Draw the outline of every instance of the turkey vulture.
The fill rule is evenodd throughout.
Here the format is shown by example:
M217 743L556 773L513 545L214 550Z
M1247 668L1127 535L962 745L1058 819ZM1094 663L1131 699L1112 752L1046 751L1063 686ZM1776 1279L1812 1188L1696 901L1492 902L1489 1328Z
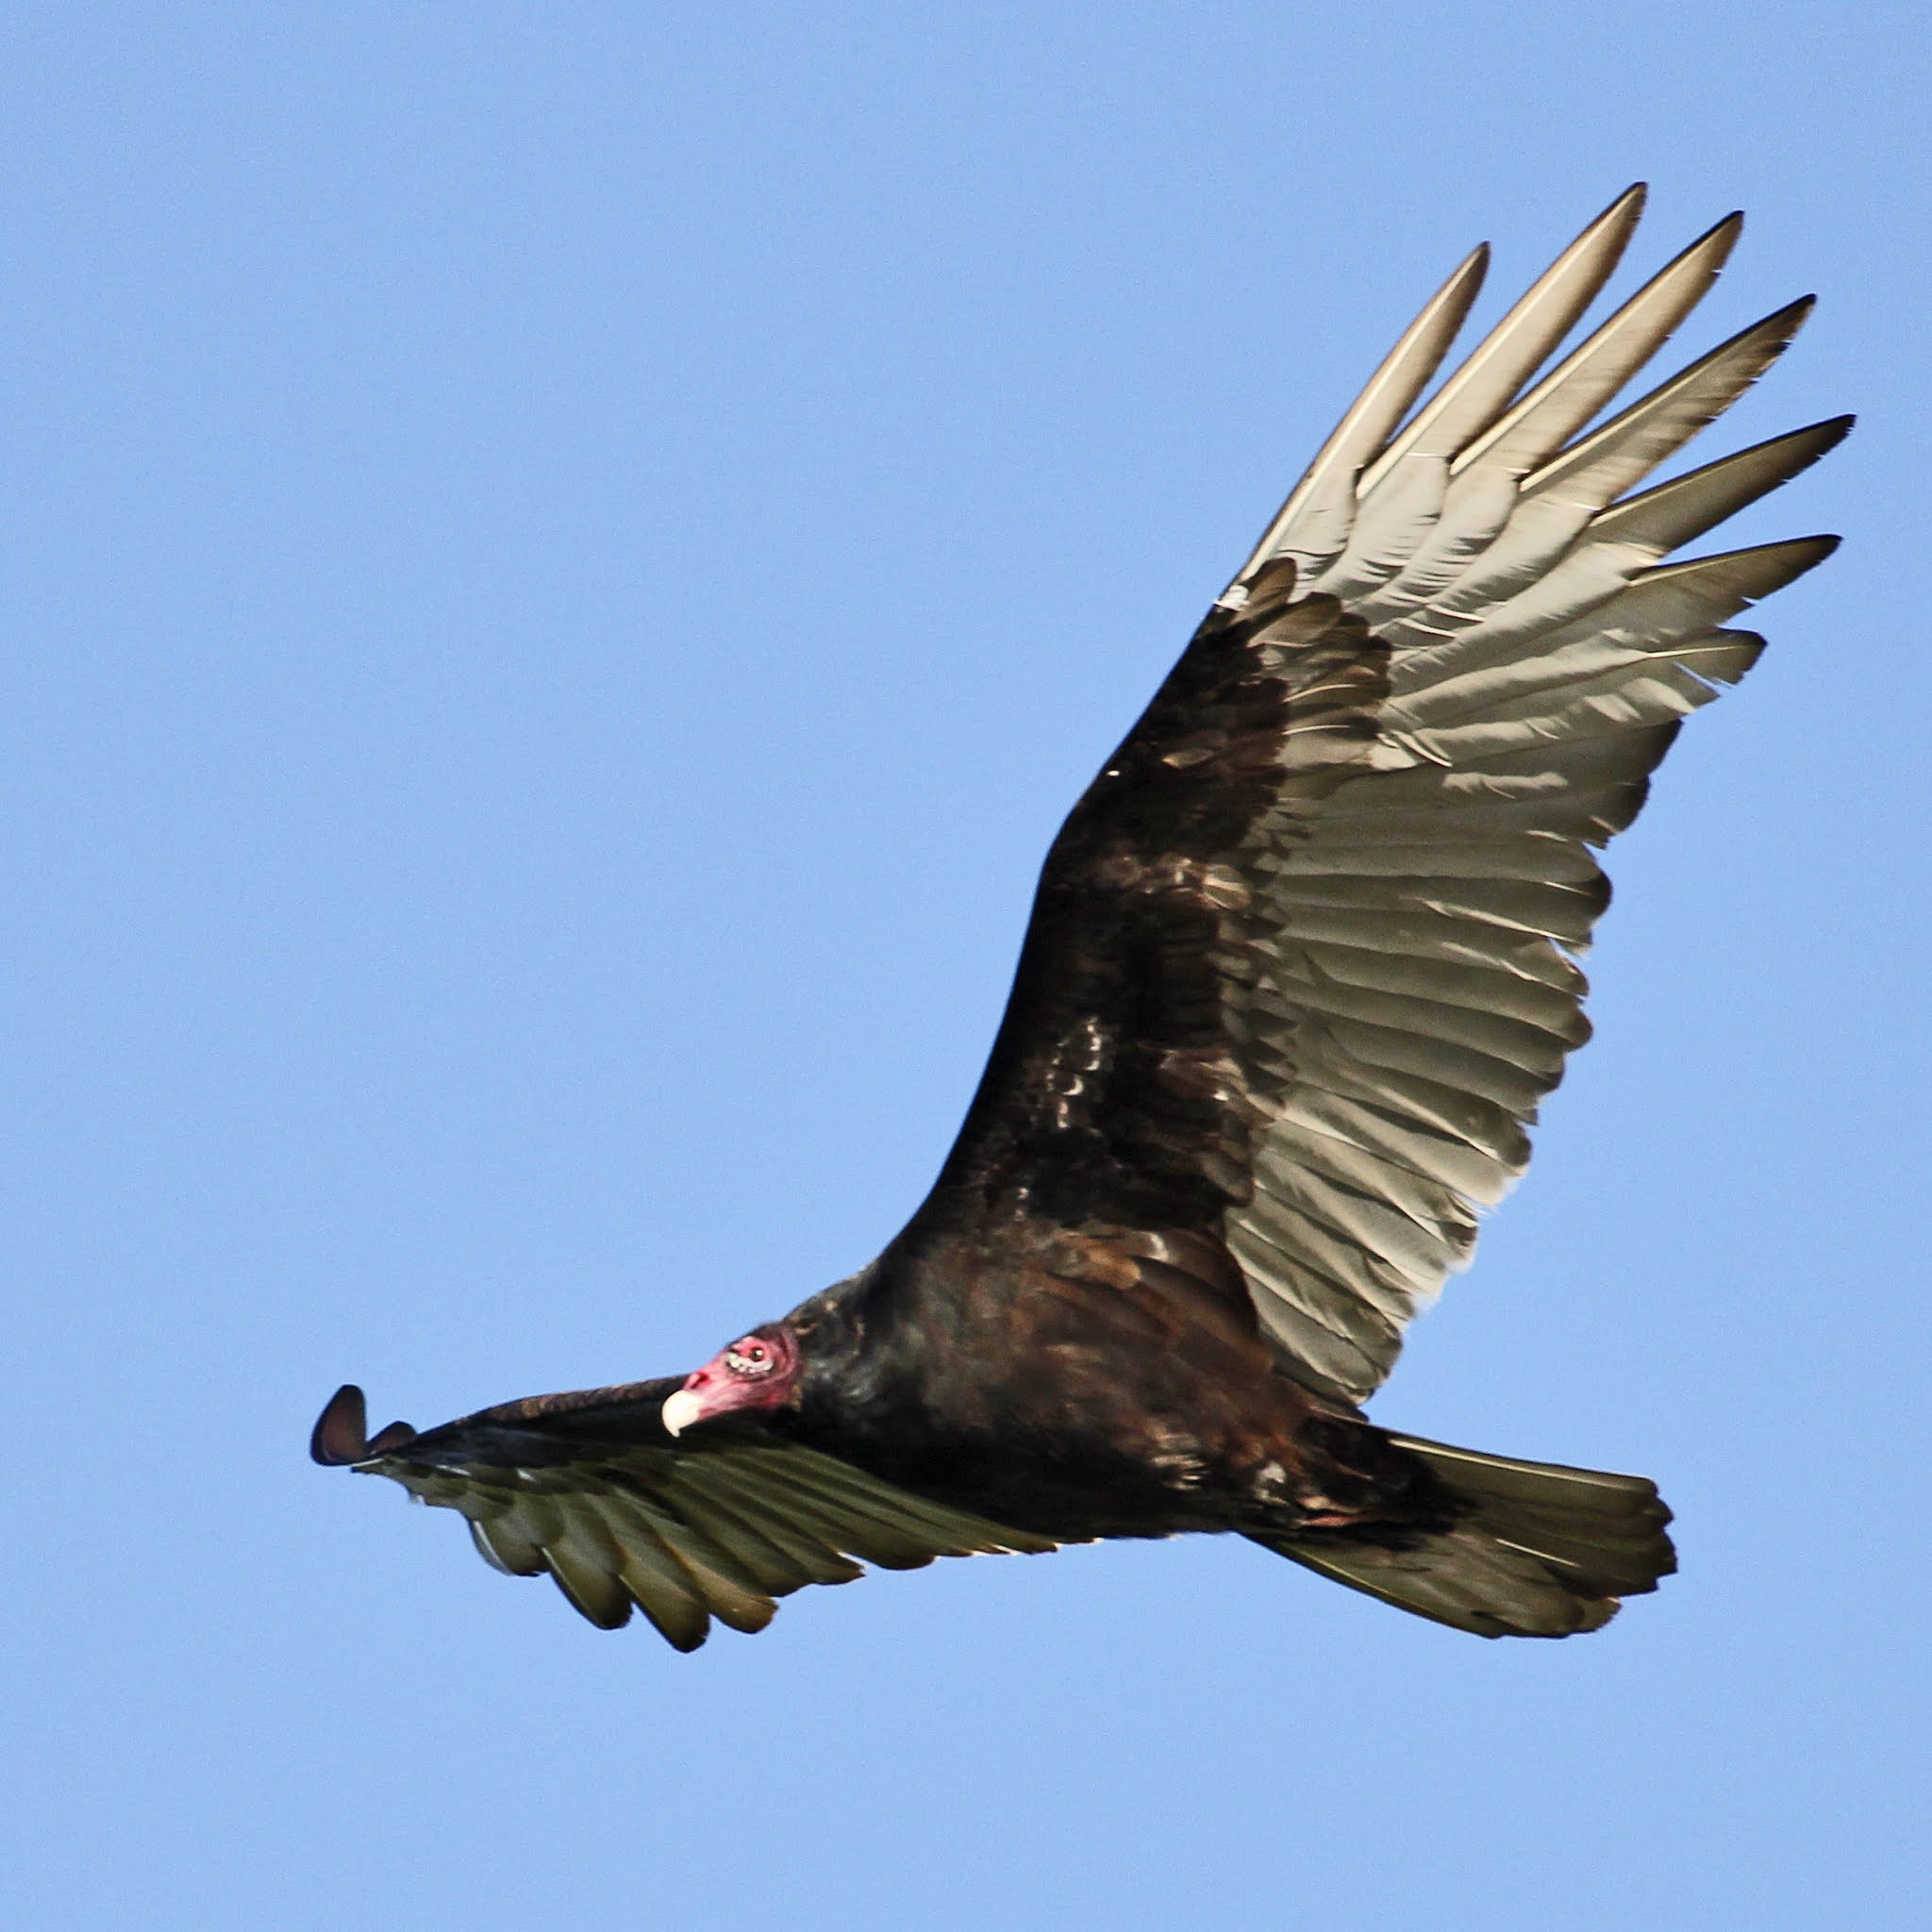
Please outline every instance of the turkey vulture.
M703 1643L712 1619L753 1632L794 1589L975 1552L1041 1552L1070 1541L1228 1531L1406 1610L1473 1634L1557 1637L1595 1629L1674 1567L1665 1508L1649 1480L1454 1448L1378 1427L1359 1408L1394 1363L1406 1322L1473 1253L1477 1220L1527 1164L1526 1126L1587 1031L1577 963L1609 891L1593 852L1632 821L1682 720L1753 665L1763 640L1724 625L1825 558L1837 540L1812 536L1668 563L1664 559L1836 445L1849 416L1797 430L1641 491L1636 487L1771 366L1806 318L1809 298L1778 310L1590 429L1707 290L1740 231L1734 214L1691 244L1546 374L1536 375L1609 277L1641 214L1641 185L1614 201L1413 414L1477 291L1488 250L1461 263L1382 363L1204 621L1143 715L1073 809L1047 856L1008 1006L960 1134L925 1202L871 1266L739 1337L691 1374L508 1403L420 1433L397 1423L368 1438L361 1391L343 1387L315 1425L314 1458L391 1477L423 1501L461 1512L483 1557L512 1575L549 1574L585 1618L615 1628L637 1607L680 1650Z

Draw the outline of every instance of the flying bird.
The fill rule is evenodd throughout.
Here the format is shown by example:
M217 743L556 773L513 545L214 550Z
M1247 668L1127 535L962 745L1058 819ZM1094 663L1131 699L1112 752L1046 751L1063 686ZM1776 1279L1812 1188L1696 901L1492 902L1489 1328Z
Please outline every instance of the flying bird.
M1394 346L1218 598L1146 710L1072 810L1046 858L1008 1004L965 1123L926 1200L871 1266L738 1337L692 1374L510 1402L420 1433L395 1423L369 1438L361 1391L344 1386L314 1427L314 1458L392 1478L424 1502L461 1512L484 1558L515 1576L547 1574L592 1624L620 1627L637 1607L681 1651L704 1642L712 1621L756 1632L791 1591L956 1555L1226 1531L1418 1616L1481 1636L1563 1636L1595 1629L1674 1567L1666 1510L1650 1480L1457 1448L1379 1426L1360 1407L1391 1370L1408 1320L1473 1254L1478 1218L1526 1167L1528 1124L1587 1031L1578 958L1609 895L1595 852L1633 820L1682 721L1752 667L1764 641L1727 623L1828 556L1830 536L1666 560L1835 445L1852 419L1823 421L1642 490L1644 479L1747 389L1791 341L1811 301L1784 307L1606 419L1603 413L1705 294L1739 237L1740 216L1720 221L1541 375L1614 270L1641 212L1641 184L1615 200L1418 408L1480 286L1487 248L1461 263Z

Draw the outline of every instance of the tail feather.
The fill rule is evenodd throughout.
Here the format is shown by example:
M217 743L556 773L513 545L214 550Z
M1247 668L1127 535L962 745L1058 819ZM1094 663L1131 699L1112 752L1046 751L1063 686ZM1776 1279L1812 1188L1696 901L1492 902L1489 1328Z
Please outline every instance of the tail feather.
M1451 1525L1388 1541L1368 1541L1360 1531L1250 1532L1254 1541L1312 1570L1418 1615L1475 1634L1560 1637L1599 1628L1616 1613L1621 1596L1648 1592L1676 1566L1665 1527L1671 1516L1649 1479L1511 1458L1392 1435L1388 1442L1422 1460L1457 1512Z

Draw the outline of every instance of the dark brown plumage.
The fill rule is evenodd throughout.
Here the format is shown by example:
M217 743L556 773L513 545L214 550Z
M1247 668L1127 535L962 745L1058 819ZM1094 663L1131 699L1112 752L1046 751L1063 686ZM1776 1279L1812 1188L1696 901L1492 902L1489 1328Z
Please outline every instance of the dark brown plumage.
M1046 861L1008 1010L961 1133L929 1197L876 1262L679 1377L508 1404L418 1435L398 1424L367 1440L360 1391L344 1388L315 1427L315 1458L390 1475L428 1502L462 1511L485 1557L514 1574L550 1574L587 1618L614 1627L639 1607L680 1649L703 1641L710 1618L756 1630L788 1591L956 1553L1044 1550L1074 1540L1230 1531L1419 1615L1486 1636L1591 1630L1674 1567L1665 1510L1649 1481L1457 1450L1384 1431L1357 1407L1388 1374L1407 1318L1472 1252L1476 1216L1524 1168L1537 1104L1586 1032L1575 960L1608 893L1591 853L1632 819L1681 719L1754 662L1762 640L1720 625L1829 553L1833 539L1808 539L1671 565L1662 558L1830 448L1850 419L1817 425L1641 493L1626 493L1774 360L1804 317L1800 304L1746 331L1590 433L1578 434L1693 307L1737 237L1736 216L1696 242L1541 381L1529 381L1612 272L1641 205L1636 189L1611 205L1416 415L1407 416L1474 299L1483 251L1460 267L1384 363L1060 832Z

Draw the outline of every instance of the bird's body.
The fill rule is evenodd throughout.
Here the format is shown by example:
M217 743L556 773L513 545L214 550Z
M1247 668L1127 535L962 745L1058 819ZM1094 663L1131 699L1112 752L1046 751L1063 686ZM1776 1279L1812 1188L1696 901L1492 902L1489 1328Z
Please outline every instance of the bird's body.
M1319 1408L1316 1399L1278 1374L1251 1328L1211 1292L1150 1291L1096 1240L1053 1242L1029 1265L977 1253L891 1254L873 1269L787 1318L808 1338L811 1360L795 1422L797 1439L895 1482L1060 1541L1284 1524L1306 1507L1317 1507L1323 1453L1298 1438Z
M1749 669L1762 641L1721 624L1827 555L1833 539L1807 539L1672 565L1661 558L1830 448L1848 418L1801 430L1636 495L1625 493L1769 366L1802 321L1804 304L1769 317L1588 434L1577 434L1695 304L1737 236L1734 217L1696 242L1540 382L1528 381L1613 269L1641 204L1635 190L1604 213L1417 414L1407 415L1473 299L1482 255L1463 264L1384 363L1062 829L1046 862L1008 1011L961 1134L924 1205L870 1268L745 1335L691 1375L509 1404L418 1435L398 1424L367 1441L359 1391L344 1389L316 1425L316 1457L384 1474L468 1518L483 1555L513 1574L549 1573L592 1621L614 1626L639 1606L679 1648L702 1641L711 1617L757 1629L788 1590L955 1554L1193 1531L1238 1533L1351 1586L1464 1631L1557 1636L1594 1627L1674 1566L1664 1509L1649 1481L1450 1448L1385 1431L1358 1407L1394 1361L1406 1320L1472 1252L1476 1219L1527 1162L1526 1124L1586 1031L1575 963L1608 891L1591 853L1631 820L1682 717Z

